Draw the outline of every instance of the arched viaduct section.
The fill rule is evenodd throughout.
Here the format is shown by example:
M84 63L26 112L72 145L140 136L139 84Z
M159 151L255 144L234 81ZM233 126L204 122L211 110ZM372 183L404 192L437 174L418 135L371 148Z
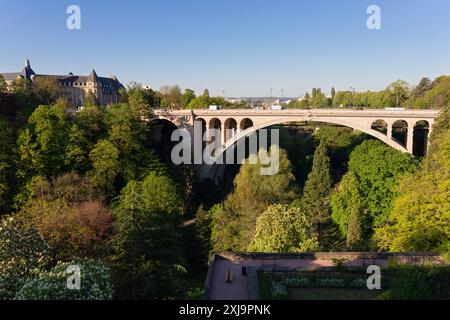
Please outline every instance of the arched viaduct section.
M232 146L240 139L250 135L258 130L272 126L287 123L308 121L309 122L320 122L340 125L352 128L373 136L390 146L403 152L413 153L413 138L414 130L419 123L423 123L430 134L439 110L414 110L390 111L382 109L364 110L326 109L302 110L298 109L278 110L242 110L230 109L217 111L207 110L155 110L154 115L160 119L169 120L178 127L192 128L194 121L201 121L206 128L221 128L221 141L222 147L218 155ZM403 123L403 130L407 132L404 146L392 136L393 128L399 123ZM384 132L374 127L374 123L384 123Z

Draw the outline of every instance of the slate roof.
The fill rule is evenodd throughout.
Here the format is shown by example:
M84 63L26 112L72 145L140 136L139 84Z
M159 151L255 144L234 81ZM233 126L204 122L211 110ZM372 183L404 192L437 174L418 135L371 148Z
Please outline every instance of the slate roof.
M5 80L6 81L13 81L17 79L19 77L20 73L0 73L0 74Z
M102 87L108 87L113 89L118 90L124 87L118 80L115 76L111 78L99 77L93 69L88 76L84 76L74 75L71 73L67 75L52 75L36 74L31 67L29 62L27 59L25 66L21 72L11 73L0 73L4 77L5 81L12 81L16 80L20 76L26 79L30 80L34 80L38 78L53 78L57 80L62 84L66 84L67 85L75 83L80 84L84 84L88 82L95 82L100 83Z

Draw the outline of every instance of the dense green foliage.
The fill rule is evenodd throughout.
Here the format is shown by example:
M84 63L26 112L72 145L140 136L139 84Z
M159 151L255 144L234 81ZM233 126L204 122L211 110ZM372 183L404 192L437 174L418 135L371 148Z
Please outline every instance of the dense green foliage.
M16 292L22 287L28 277L32 276L48 265L50 260L50 251L48 245L35 228L26 229L19 221L13 217L6 217L1 219L0 224L0 299L10 299L14 297Z
M119 296L129 297L135 299L173 297L179 297L181 289L177 275L184 270L179 236L177 231L181 213L181 202L173 182L167 177L150 173L142 182L130 181L121 193L117 206L114 210L115 214L113 246L114 254L112 258L114 263L114 270Z
M315 152L311 173L308 176L303 192L302 205L308 216L316 226L327 222L330 218L329 207L329 198L331 186L330 163L325 142L321 142Z
M342 235L347 238L347 248L356 248L362 241L364 233L364 229L366 225L363 199L358 188L358 180L353 172L348 172L344 177L339 185L338 190L331 198L332 218L339 228Z
M391 278L391 283L388 295L389 299L396 300L420 300L443 299L448 300L450 296L450 269L446 266L398 266L389 268L389 274Z
M399 195L396 199L387 222L378 228L375 235L379 247L386 250L399 251L429 251L450 252L450 143L450 128L449 113L447 109L439 118L436 125L436 131L432 138L429 154L417 171L403 177L397 190Z
M298 192L295 186L294 177L291 171L291 165L284 150L279 149L279 172L275 175L261 175L261 166L260 158L256 159L256 155L251 155L251 159L244 164L235 179L233 192L229 195L224 203L223 210L216 212L213 218L212 241L214 250L219 251L231 250L236 251L245 251L249 245L254 233L257 219L270 205L280 203L289 203L294 200ZM271 148L272 153L277 151ZM253 160L256 164L250 164Z
M51 99L51 84L42 84L38 90L23 81L17 81L10 92L0 95L0 125L2 132L0 140L0 214L13 214L14 226L4 226L1 236L10 237L3 241L2 262L5 266L0 277L0 289L2 298L13 298L31 274L35 276L26 290L20 293L22 298L48 297L49 299L111 297L112 291L84 291L77 298L55 289L55 295L48 295L47 285L58 285L63 279L56 264L80 258L100 259L112 268L116 298L171 298L184 296L188 288L181 285L186 270L180 228L184 197L188 192L187 179L174 168L161 162L155 149L151 147L150 124L141 120L148 117L149 108L159 102L157 94L134 85L122 96L123 104L99 107L94 99L86 99L85 108L77 113L68 112L66 101L60 100L40 106L38 93ZM139 186L139 207L129 207L134 195L129 193L133 185ZM40 260L42 265L33 266L40 249L45 250L45 257ZM16 100L20 108L17 117L10 111ZM129 211L136 220L127 220Z
M349 171L355 175L359 185L358 187L365 202L368 210L368 214L372 221L374 226L378 225L386 220L392 207L392 202L395 195L394 191L399 182L400 178L403 174L411 172L416 168L412 158L408 155L392 149L386 145L376 140L364 142L352 152L349 163Z
M417 266L400 265L384 268L381 280L381 291L367 289L367 276L365 268L358 268L336 267L318 271L274 272L263 272L259 274L259 282L261 298L268 300L272 299L329 300L337 299L344 300L448 300L450 296L450 270L448 266L421 265ZM302 294L296 295L297 290Z
M258 217L254 236L248 250L256 252L280 253L285 252L315 252L318 248L318 241L314 234L314 227L311 221L305 213L300 207L283 205L272 205Z
M199 297L208 256L212 251L242 251L289 252L324 250L372 250L449 252L450 225L449 206L450 140L449 77L441 77L433 81L424 78L413 90L400 80L379 93L332 92L332 99L327 99L318 87L290 107L364 106L369 107L408 106L444 109L434 125L427 156L422 160L401 153L360 133L337 126L317 124L294 124L281 128L281 148L272 147L271 153L279 151L279 172L272 176L261 175L262 165L254 154L230 179L230 186L196 181L192 167L164 163L166 150L170 145L163 140L155 142L152 124L147 121L153 108L206 108L212 104L228 108L245 108L246 102L231 103L220 97L211 97L207 89L200 97L187 88L183 93L178 86L163 87L159 92L133 84L121 93L122 104L99 107L94 95L88 95L82 112L72 112L53 82L43 82L35 86L23 79L15 81L9 91L0 78L0 215L4 216L0 226L0 298L93 299L134 299ZM90 274L84 292L70 293L60 288L65 279L64 268L75 262L80 263ZM435 279L432 271L413 275L423 283ZM394 286L391 295L399 297L400 289ZM162 136L171 134L160 128Z
M78 259L64 263L60 263L49 271L42 271L27 281L19 291L15 294L15 299L20 300L109 300L113 298L113 289L110 277L110 270L102 263L94 260L86 259ZM74 273L68 272L70 266L77 266L80 270L80 289L67 289L68 278Z

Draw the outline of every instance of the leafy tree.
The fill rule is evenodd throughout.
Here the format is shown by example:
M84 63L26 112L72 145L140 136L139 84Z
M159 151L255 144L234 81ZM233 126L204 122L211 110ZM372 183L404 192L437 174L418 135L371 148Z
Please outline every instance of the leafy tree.
M197 97L189 103L188 107L186 108L191 109L204 109L209 107L210 104L211 106L211 99L208 94L208 96L203 95Z
M41 106L36 109L30 117L28 121L28 126L21 132L17 142L19 155L21 161L20 166L20 171L22 176L36 175L51 176L57 176L65 170L65 153L67 145L68 129L68 123L67 114L60 104L53 106Z
M62 96L62 90L60 84L56 78L48 77L36 77L33 83L33 89L38 97L42 104L49 105L55 103L58 98Z
M64 263L60 263L50 271L42 271L27 281L23 287L16 294L15 299L20 300L109 300L113 298L113 287L111 283L109 268L101 262L89 259L82 259L78 258L72 261ZM68 278L74 274L73 272L68 272L70 266L76 266L80 268L81 277L79 290L67 290L67 284Z
M29 229L25 228L16 217L11 216L0 219L0 299L11 299L22 286L27 278L31 276L49 264L50 257L50 253L48 245L36 229Z
M308 176L303 192L302 204L304 209L317 228L322 224L328 222L330 219L329 204L329 199L331 187L330 165L330 161L327 153L327 149L325 143L321 142L315 152L311 173Z
M85 138L89 140L89 149L97 142L97 140L105 137L105 126L103 122L103 117L104 113L100 106L91 105L90 106L86 106L83 110L75 115L74 123L77 127L82 133Z
M360 250L363 239L363 222L361 208L356 207L352 207L351 210L348 223L346 244L348 249L353 250Z
M181 100L182 96L181 94L181 90L179 86L164 86L160 89L161 99L161 107L164 108L180 108L182 105Z
M0 93L6 93L8 89L7 83L6 82L3 76L1 74L0 76Z
M92 163L93 170L90 173L91 180L94 186L99 189L100 193L109 194L114 191L114 183L120 170L119 151L109 140L100 140L91 151L89 156Z
M416 86L412 92L411 98L413 99L417 99L419 97L423 96L425 92L431 89L432 87L432 83L430 79L425 77L423 78L422 78L417 86Z
M130 84L127 95L127 102L138 120L145 119L149 118L150 114L150 108L155 108L159 103L157 95L152 89L143 89L141 85L137 84Z
M59 199L61 199L71 204L75 204L87 201L97 200L94 188L90 181L87 177L82 177L75 173L71 172L57 177L50 180L37 176L30 180L30 181L27 185L27 191L25 196L24 203L35 201L37 199L47 201L53 201Z
M342 235L347 237L350 219L352 215L357 216L357 213L360 212L363 207L363 199L358 188L359 183L354 173L349 171L344 177L339 185L337 192L332 195L331 200L332 215L331 216L334 222L338 225Z
M12 82L11 90L17 102L20 107L18 118L20 123L27 121L28 117L32 114L34 110L39 104L39 100L34 91L31 81L23 78L19 78Z
M409 84L402 80L397 80L389 85L386 90L391 94L392 98L392 105L398 107L404 104L408 97L409 91Z
M66 261L75 256L96 257L103 254L102 250L104 249L106 242L109 238L112 220L111 215L107 209L99 202L86 202L72 205L63 199L52 200L54 201L36 200L30 203L24 208L20 214L20 218L25 226L37 229L51 247L54 262L63 260Z
M450 106L450 76L442 76L437 78L427 87L425 82L424 87L419 87L418 91L413 91L417 93L416 94L413 99L408 104L416 108L438 109Z
M397 151L377 140L368 140L355 148L350 157L349 166L349 171L354 174L358 182L358 188L368 212L369 218L369 224L376 226L386 221L392 208L393 200L395 196L395 190L402 176L406 173L412 172L416 166L411 156Z
M95 94L91 92L88 92L84 98L83 105L85 108L88 107L94 107L99 106L99 103L97 98Z
M81 173L84 173L88 171L90 166L89 159L90 143L85 136L84 132L80 130L76 124L71 127L68 138L68 143L66 149L65 160L65 164L69 170L74 171Z
M416 173L407 175L402 179L398 188L398 194L387 222L375 230L375 243L382 249L396 251L431 251L450 252L450 204L448 200L450 196L449 186L450 182L450 131L438 135L432 143L436 145L433 150Z
M113 242L114 254L112 258L115 268L115 280L118 296L122 298L135 299L144 299L177 297L180 291L180 277L184 269L181 265L183 261L180 249L180 241L177 231L181 210L181 200L177 194L175 184L167 177L152 173L141 183L134 181L129 182L122 192L118 203L115 209L115 234Z
M13 193L15 188L14 187L17 183L15 176L16 171L15 162L16 158L14 152L15 147L16 133L13 127L6 121L4 121L0 118L0 191L0 208L6 210L10 208Z
M314 88L313 90L312 97L310 101L311 106L313 107L320 108L324 108L328 105L328 101L325 95L326 94L323 94L320 88Z
M207 258L209 254L212 249L211 240L212 231L213 217L219 212L223 210L223 204L218 204L206 211L202 205L197 211L195 218L196 220L195 224L196 238L200 244L201 256ZM205 259L205 265L207 265L207 259Z
M186 89L182 97L181 98L181 106L186 109L189 105L196 97L195 93L194 91L190 89Z
M315 137L309 134L307 130L296 130L294 131L284 127L279 128L280 136L280 145L286 152L292 164L292 171L295 177L296 183L302 190L311 170L313 157L316 146Z
M242 165L240 170L234 181L234 190L228 197L224 203L223 210L219 210L213 214L212 242L215 251L224 251L228 250L237 251L246 251L254 233L257 219L270 205L280 203L289 203L296 198L298 191L295 185L294 177L291 171L291 165L284 150L279 149L279 170L276 175L268 176L261 175L261 158L263 150L260 150L260 156L251 155L249 161ZM270 152L276 152L276 146L273 145Z
M347 171L347 164L351 153L357 145L368 138L368 136L356 131L356 132L349 128L343 127L327 126L323 126L313 134L315 140L323 141L326 145L328 154L330 158L331 175L334 182L338 182Z
M119 189L123 188L128 181L135 179L142 179L147 174L149 170L157 170L161 169L158 158L153 150L146 144L149 137L149 127L146 123L139 120L134 117L129 106L123 104L109 107L104 116L104 125L107 131L108 139L119 152L119 171L117 176L118 186Z
M404 265L389 268L389 272L392 279L389 292L390 299L395 300L447 300L450 295L450 276L448 266L418 265Z
M0 119L3 120L8 121L12 123L18 123L17 118L19 106L15 97L15 96L9 93L4 93L0 91Z
M248 250L255 252L310 252L317 251L318 247L318 241L316 236L314 236L314 226L300 207L283 205L272 205L258 217L254 236Z

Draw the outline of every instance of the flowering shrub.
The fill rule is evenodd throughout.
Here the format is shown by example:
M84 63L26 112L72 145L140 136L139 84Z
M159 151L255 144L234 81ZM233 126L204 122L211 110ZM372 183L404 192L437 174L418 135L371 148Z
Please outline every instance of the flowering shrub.
M345 281L344 279L334 278L319 278L318 280L317 278L315 285L318 287L344 287L345 283Z
M290 277L282 280L282 283L287 286L290 287L307 287L309 284L309 279L305 277L293 278L295 277Z
M285 298L288 294L288 290L291 288L348 288L361 289L367 286L365 278L339 277L335 275L319 276L315 275L297 274L286 274L272 280L271 287L272 296L275 298Z
M50 259L50 250L48 245L35 228L26 228L13 217L8 217L0 220L0 299L11 299L22 286L27 278L34 275L47 266Z
M27 281L20 291L16 294L15 299L22 300L108 300L113 298L113 288L110 279L110 274L109 269L100 262L88 259L78 259L71 262L58 264L55 268L48 272L42 272L35 277ZM66 271L70 266L78 266L81 271L81 285L79 289L69 289L67 285L68 278L73 274Z
M353 288L367 288L367 280L362 278L357 278L352 280L350 286Z
M275 298L283 298L287 296L288 294L288 288L284 283L280 282L273 281L272 284L271 293L272 291L272 296Z
M275 297L282 298L287 296L288 294L288 289L291 288L308 287L309 285L309 279L305 277L296 277L291 276L287 277L284 277L281 281L277 282L278 281L272 281L272 295Z

